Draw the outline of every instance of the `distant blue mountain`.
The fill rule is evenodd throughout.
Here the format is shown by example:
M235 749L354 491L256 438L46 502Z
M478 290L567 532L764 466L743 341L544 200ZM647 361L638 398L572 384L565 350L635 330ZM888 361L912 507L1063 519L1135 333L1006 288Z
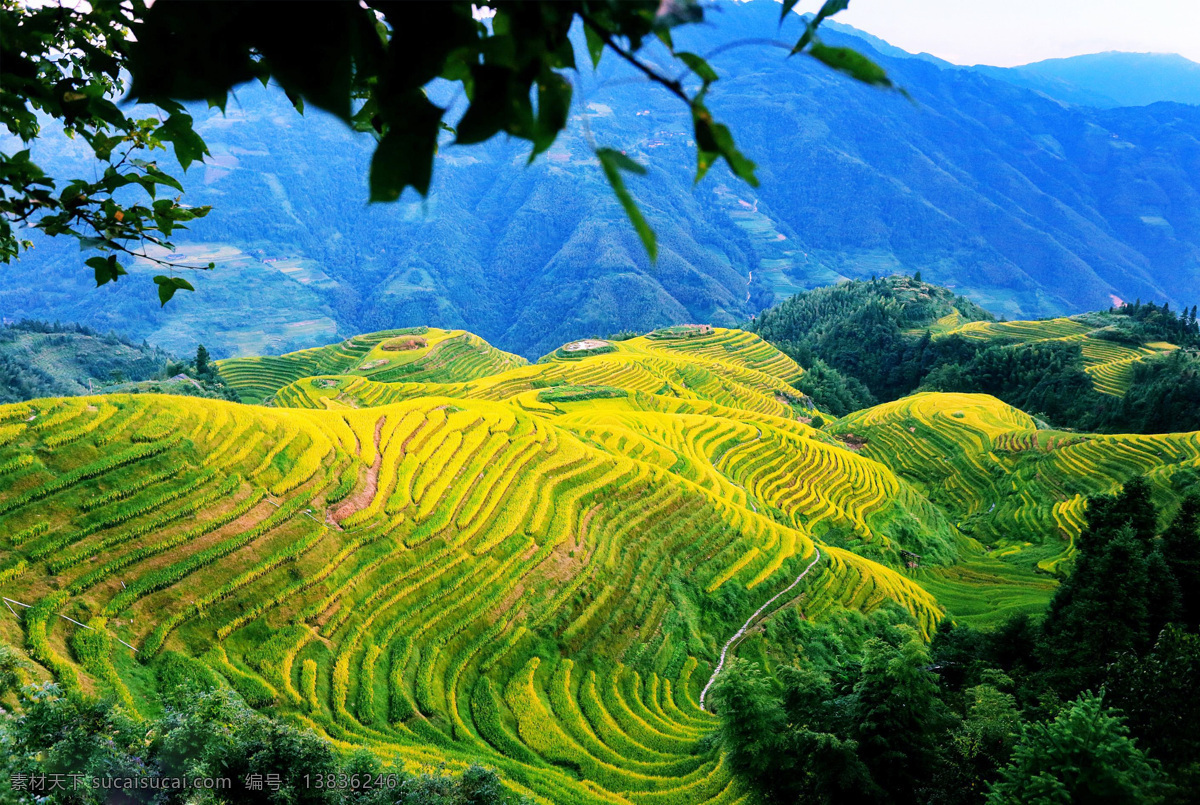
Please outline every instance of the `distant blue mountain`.
M1115 52L1110 52L1047 60L1012 68L976 66L972 69L1019 86L1034 90L1064 102L1104 108L1128 106L1143 106L1162 101L1200 105L1200 65L1176 54Z
M498 346L533 359L574 338L690 321L732 325L795 292L848 279L916 272L1010 318L1071 313L1112 305L1114 298L1188 305L1200 302L1200 106L1172 103L1106 108L1063 102L1063 96L974 70L911 54L840 26L823 34L830 44L856 46L879 61L908 96L871 89L763 40L796 41L802 24L797 14L780 29L778 3L717 4L705 24L676 31L678 49L704 53L735 43L712 58L722 78L710 89L709 104L759 169L759 189L733 179L720 164L697 186L689 110L611 56L576 73L571 130L528 168L529 143L500 138L479 147L446 146L438 155L429 199L407 194L398 204L366 204L371 141L318 112L299 118L281 94L251 85L239 89L226 114L197 107L196 123L215 155L184 178L190 204L213 204L213 212L176 240L184 255L219 267L160 311L148 267L97 290L76 244L45 238L16 266L0 271L0 317L79 321L104 330L115 328L184 354L201 341L219 356L298 348L361 332L418 324L471 329ZM629 184L659 236L660 258L652 264L606 184L591 145L617 147L650 169ZM92 170L78 141L43 142L44 163L59 175Z

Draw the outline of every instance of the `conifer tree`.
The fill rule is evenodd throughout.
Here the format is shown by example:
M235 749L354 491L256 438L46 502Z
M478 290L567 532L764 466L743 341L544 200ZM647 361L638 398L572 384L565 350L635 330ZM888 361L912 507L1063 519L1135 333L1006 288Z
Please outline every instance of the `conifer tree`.
M1109 668L1106 684L1110 703L1124 712L1131 733L1148 755L1162 762L1177 789L1173 802L1189 802L1188 795L1200 789L1200 730L1195 729L1200 720L1200 697L1195 696L1200 683L1200 636L1185 632L1176 625L1171 625L1160 634L1152 651L1145 655L1125 654Z
M1160 630L1179 612L1179 589L1154 538L1156 515L1148 485L1143 479L1134 479L1116 496L1090 500L1088 526L1077 542L1078 550L1073 571L1054 594L1043 625L1045 664L1050 670L1051 684L1063 694L1072 695L1101 683L1104 667L1124 651L1142 652L1149 649Z
M950 720L939 695L935 678L928 669L931 663L928 647L915 631L908 627L899 627L907 638L898 649L875 637L866 644L861 677L853 689L856 699L854 706L855 736L859 743L860 754L877 784L887 792L891 801L899 803L916 802L923 781L928 780L936 761L934 754L935 736Z
M1180 610L1177 617L1190 631L1200 629L1200 495L1190 495L1184 501L1175 519L1162 536L1162 555L1180 591Z
M203 344L200 344L197 349L195 364L197 373L201 375L207 374L209 370L209 353Z

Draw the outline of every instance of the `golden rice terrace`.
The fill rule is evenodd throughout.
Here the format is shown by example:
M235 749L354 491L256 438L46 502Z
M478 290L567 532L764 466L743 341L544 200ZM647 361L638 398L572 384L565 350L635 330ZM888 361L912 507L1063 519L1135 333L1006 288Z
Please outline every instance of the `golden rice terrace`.
M1095 436L1039 431L1023 412L983 395L918 395L812 428L816 412L795 386L804 370L756 336L730 329L682 329L553 353L534 365L497 350L470 333L419 328L373 334L286 356L223 361L220 373L259 406L154 394L50 399L0 408L0 585L9 603L0 634L66 687L114 695L135 711L154 712L154 666L167 654L214 673L253 705L310 727L344 747L365 746L416 769L478 761L496 768L511 789L544 803L721 803L747 799L707 736L717 719L698 704L724 645L747 618L820 557L810 573L761 614L735 652L769 662L760 624L788 606L813 619L839 606L867 610L895 601L929 632L953 599L956 611L1030 608L1044 604L1080 530L1086 498L1144 473L1167 503L1175 474L1200 472L1200 435Z

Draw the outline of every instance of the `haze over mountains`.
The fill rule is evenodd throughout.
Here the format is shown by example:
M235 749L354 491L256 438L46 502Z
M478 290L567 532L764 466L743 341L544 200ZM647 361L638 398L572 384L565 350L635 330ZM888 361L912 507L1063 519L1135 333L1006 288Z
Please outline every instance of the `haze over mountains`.
M196 111L214 158L187 175L188 202L214 204L214 213L179 240L181 253L220 268L159 312L147 272L95 291L82 258L69 244L45 242L0 275L0 311L4 316L70 320L122 331L184 353L202 340L218 355L262 353L325 343L356 332L417 324L470 329L502 348L533 359L576 337L690 321L734 325L793 292L846 279L915 271L1009 318L1071 313L1136 298L1192 305L1200 296L1200 107L1172 101L1129 107L1153 81L1123 86L1108 54L1006 70L955 67L855 38L844 28L826 35L831 44L851 44L873 55L913 99L868 89L774 47L747 43L712 58L722 78L712 91L711 106L759 168L761 188L752 189L718 169L695 187L688 110L611 59L577 75L573 125L551 151L527 168L527 145L499 140L478 147L442 149L428 200L409 195L396 205L365 206L369 142L314 112L300 120L278 93L247 86L227 113ZM760 1L710 14L713 23L676 35L677 47L704 53L731 41L796 38L798 20L777 30L778 5ZM621 148L650 169L630 186L660 236L660 261L651 266L591 155L592 143ZM1186 101L1188 66L1157 57L1140 60L1142 75L1158 75ZM60 139L50 162L69 167L83 153Z
M972 68L1015 84L1037 90L1063 101L1098 107L1139 106L1165 101L1200 105L1200 65L1176 54L1106 52L1066 58L1051 59L1013 68L988 68L980 66Z

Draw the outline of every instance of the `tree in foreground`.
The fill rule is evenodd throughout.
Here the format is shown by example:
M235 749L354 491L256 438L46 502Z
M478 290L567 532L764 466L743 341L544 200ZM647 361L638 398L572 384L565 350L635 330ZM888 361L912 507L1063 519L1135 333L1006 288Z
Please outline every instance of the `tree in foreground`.
M747 782L764 802L786 805L801 802L816 805L845 805L883 800L883 792L874 784L868 768L857 755L858 743L837 732L844 732L839 704L834 699L828 678L809 669L785 668L781 675L784 691L780 698L771 680L755 665L736 659L719 678L714 692L721 719L718 738L727 751L731 770Z
M928 647L918 633L909 626L900 626L904 640L897 648L877 638L867 642L861 676L854 688L856 700L854 707L855 736L860 744L859 753L872 773L873 778L889 795L890 801L898 803L918 802L923 783L930 778L935 762L934 749L937 736L951 721L941 702L935 676L928 670L931 663Z
M1105 667L1124 652L1145 653L1168 622L1179 616L1180 588L1155 534L1157 518L1147 482L1139 478L1129 481L1118 495L1089 499L1088 525L1077 541L1077 553L1071 574L1054 593L1044 623L1043 657L1054 687L1067 699L1103 683Z
M401 761L385 768L376 753L365 749L346 755L317 733L259 715L228 689L198 685L193 678L165 694L166 713L156 718L136 719L111 703L64 693L55 683L25 686L23 708L13 717L0 718L0 803L42 802L96 805L127 803L208 805L273 802L306 805L514 805L525 802L506 791L496 772L474 765L457 775L405 773ZM219 790L173 790L162 780L181 777L228 778L229 785ZM30 776L82 775L79 788L50 793L49 782L41 792L31 787ZM132 778L143 782L120 792L99 785L101 779ZM313 781L332 779L362 781L359 787L321 786Z
M1063 805L1067 803L1104 803L1108 805L1147 805L1162 801L1165 789L1158 765L1147 758L1128 733L1119 714L1103 706L1102 696L1084 693L1051 722L1028 725L1014 751L1013 761L1002 771L1000 779L992 786L988 800L989 805Z
M1130 732L1149 755L1161 763L1176 788L1176 797L1170 801L1184 803L1200 789L1200 700L1195 693L1200 687L1200 636L1172 624L1160 634L1152 651L1143 656L1127 652L1108 668L1107 699L1125 714Z

